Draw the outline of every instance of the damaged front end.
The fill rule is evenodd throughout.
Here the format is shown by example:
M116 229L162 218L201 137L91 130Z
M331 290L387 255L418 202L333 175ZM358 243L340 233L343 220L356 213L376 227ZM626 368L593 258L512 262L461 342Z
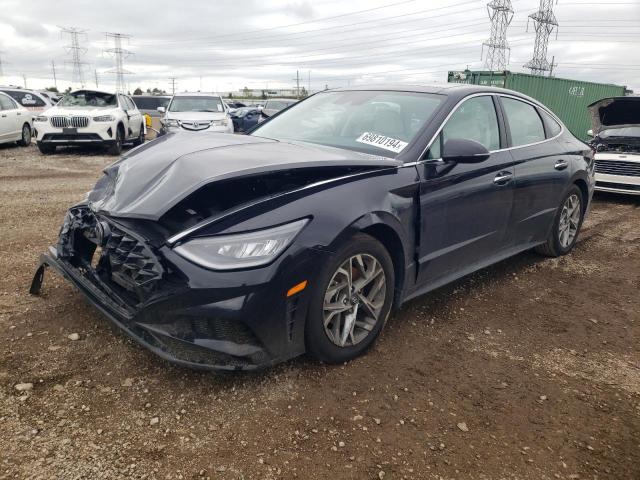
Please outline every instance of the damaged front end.
M315 270L312 266L324 261L328 253L314 247L291 245L286 256L275 257L274 261L259 268L222 271L198 263L181 253L180 248L192 238L229 233L237 224L335 184L346 183L359 176L392 169L395 161L359 154L337 159L335 150L280 145L276 142L212 135L213 145L190 145L191 153L168 148L175 139L169 135L159 142L166 149L142 147L108 168L84 201L67 211L56 245L43 255L30 289L31 294L39 295L46 267L51 267L70 281L103 313L138 342L167 360L193 368L229 370L262 368L303 353L307 301L303 295L288 297L273 294L285 291ZM259 144L262 157L260 162L253 160L250 150ZM243 157L249 159L244 166L238 163Z
M628 96L603 99L589 106L591 116L593 137L590 144L595 153L596 190L633 194L640 194L640 97L634 96Z

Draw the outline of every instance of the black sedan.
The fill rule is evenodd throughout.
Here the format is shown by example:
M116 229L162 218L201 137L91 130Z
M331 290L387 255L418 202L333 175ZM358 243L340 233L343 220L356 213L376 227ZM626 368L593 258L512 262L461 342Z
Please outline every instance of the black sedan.
M256 107L241 107L229 113L234 126L234 132L246 132L250 130L265 118L261 114L261 109Z
M250 135L173 133L132 150L109 168L86 198L67 212L57 243L43 256L30 290L39 293L46 265L55 268L79 289L108 317L139 342L166 359L191 367L217 369L256 369L306 353L326 362L344 362L364 352L378 337L390 313L406 301L515 254L532 248L547 256L562 256L573 249L595 187L591 148L571 135L554 114L531 98L506 90L460 85L431 87L365 88L324 91L263 122Z

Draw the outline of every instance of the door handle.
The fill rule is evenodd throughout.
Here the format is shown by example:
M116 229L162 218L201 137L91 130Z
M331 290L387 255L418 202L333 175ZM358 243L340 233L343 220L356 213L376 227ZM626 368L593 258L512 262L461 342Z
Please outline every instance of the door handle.
M5 118L8 116L6 114L1 114L3 115L0 117Z
M560 160L555 163L554 168L557 170L563 170L567 168L568 166L568 162L564 160Z
M21 114L21 112L17 112L17 115L20 116Z
M513 175L512 173L507 171L502 171L504 172L499 172L496 176L493 181L494 184L499 185L504 185L510 181L512 179Z

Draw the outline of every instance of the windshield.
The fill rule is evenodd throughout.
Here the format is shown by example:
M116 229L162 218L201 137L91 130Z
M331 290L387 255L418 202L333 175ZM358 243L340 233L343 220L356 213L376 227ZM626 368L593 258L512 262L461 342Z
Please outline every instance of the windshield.
M223 112L224 110L220 97L196 96L178 96L180 97L173 97L168 112Z
M599 135L600 138L615 137L636 137L640 138L640 126L628 126L630 127L612 128L608 128L600 132Z
M293 103L295 103L292 101L291 101L270 100L266 102L265 107L267 109L281 110L287 107Z
M154 110L160 107L166 107L168 104L170 99L166 97L144 96L137 96L132 98L133 99L137 107L142 110Z
M78 91L68 94L66 94L59 103L58 106L75 107L113 107L117 106L117 98L115 94L104 93L92 91Z
M394 157L406 147L428 121L442 103L445 97L441 95L407 92L383 91L344 91L317 94L295 105L257 128L252 135L282 140L295 140L354 150L383 156Z

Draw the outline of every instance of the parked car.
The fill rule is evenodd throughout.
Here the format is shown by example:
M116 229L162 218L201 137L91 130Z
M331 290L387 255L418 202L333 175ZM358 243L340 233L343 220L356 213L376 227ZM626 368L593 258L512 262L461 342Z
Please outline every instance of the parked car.
M230 116L233 122L235 132L245 132L249 130L259 123L263 118L261 115L261 109L253 107L242 107L230 112Z
M43 154L52 154L59 145L94 145L107 147L109 154L119 155L125 142L139 145L145 142L145 120L129 96L121 94L95 90L81 89L65 95L58 104L35 118L34 123L37 146Z
M171 96L151 95L134 95L132 98L137 107L142 114L151 116L153 118L160 117L163 115L158 110L159 107L164 107L165 109L171 100Z
M224 102L227 106L229 110L234 110L240 108L242 108L248 106L244 103L238 101L232 100L225 100Z
M4 93L0 92L0 143L5 143L16 142L22 146L27 146L31 143L32 127L32 121L30 112L25 108L17 103L13 98Z
M269 99L265 101L263 107L263 111L267 116L271 116L288 107L298 102L297 100L289 99Z
M185 93L174 94L166 110L163 106L158 109L164 116L162 120L162 127L159 133L164 134L170 131L205 131L212 132L233 133L233 123L228 113L228 109L219 95L210 93Z
M39 114L45 111L55 104L41 93L33 90L29 90L15 87L0 87L0 91L10 96L19 104L31 112L34 119Z
M85 200L68 210L57 243L42 258L30 290L39 293L47 264L70 280L107 316L139 342L166 359L189 367L217 369L256 369L308 352L324 362L344 362L364 353L380 333L392 308L488 265L533 248L547 256L562 256L572 251L592 197L594 182L592 150L573 136L553 113L531 98L503 89L452 84L446 86L357 88L320 92L261 124L249 135L170 134L144 149L134 150L108 169Z
M589 106L591 114L593 128L589 133L594 137L591 143L595 151L596 190L628 194L640 195L640 96L628 96L603 99Z

